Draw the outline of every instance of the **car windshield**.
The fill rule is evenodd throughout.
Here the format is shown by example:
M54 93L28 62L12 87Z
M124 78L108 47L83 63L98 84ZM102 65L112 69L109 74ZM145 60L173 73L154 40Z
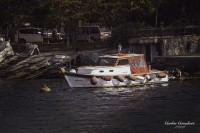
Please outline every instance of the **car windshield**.
M99 29L101 30L99 31L104 32L110 32L109 28L103 27Z
M117 59L113 58L100 58L97 63L97 66L113 66L115 63Z

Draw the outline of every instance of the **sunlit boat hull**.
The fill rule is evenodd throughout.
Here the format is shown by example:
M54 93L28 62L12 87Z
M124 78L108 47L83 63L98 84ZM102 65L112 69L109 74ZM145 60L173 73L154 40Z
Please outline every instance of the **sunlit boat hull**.
M98 77L97 80L98 80L96 84L92 84L91 82L92 78L92 74L90 77L89 75L85 76L80 76L75 74L73 77L73 74L67 75L66 73L65 77L70 87L75 88L80 88L89 87L87 88L94 87L111 87L130 86L134 86L150 84L164 83L168 82L168 75L165 76L167 77L162 78L154 77L153 79L149 79L145 77L141 76L135 76L136 78L137 79L133 81L133 80L126 78L125 77L123 82L113 77L110 81L104 80L103 77Z
M102 56L100 57L96 66L83 66L79 67L75 70L76 69L72 69L66 73L65 69L61 69L70 87L111 87L130 86L143 85L147 84L162 83L168 82L168 73L164 71L154 70L147 66L145 59L143 54L117 54L113 55L108 55Z

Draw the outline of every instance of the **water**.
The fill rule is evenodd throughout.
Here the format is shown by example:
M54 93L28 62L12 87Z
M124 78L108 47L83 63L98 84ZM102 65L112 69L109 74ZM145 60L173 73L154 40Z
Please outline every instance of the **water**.
M72 89L67 87L65 81L50 79L52 80L18 80L8 81L0 80L0 133L80 133L78 132L91 133L200 133L200 84L199 80L170 82L168 85L155 85L132 88L95 88L91 89L77 88ZM184 122L195 122L194 125L185 126L166 125L166 122L172 122L177 123L181 121ZM50 93L40 93L40 89L45 84L54 90Z

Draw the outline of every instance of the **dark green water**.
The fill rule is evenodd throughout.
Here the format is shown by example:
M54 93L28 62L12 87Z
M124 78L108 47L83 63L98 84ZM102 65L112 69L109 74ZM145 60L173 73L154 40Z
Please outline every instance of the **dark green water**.
M52 80L18 80L8 81L0 80L0 133L80 133L128 133L200 133L200 80L187 81L171 82L167 85L156 85L133 88L85 88L86 89L80 88L72 89L67 87L65 81L50 79ZM40 93L40 89L45 84L54 90L50 93ZM166 122L168 123L172 122L176 123L180 122L185 123L187 122L194 123L194 125L181 126L173 125L167 125Z

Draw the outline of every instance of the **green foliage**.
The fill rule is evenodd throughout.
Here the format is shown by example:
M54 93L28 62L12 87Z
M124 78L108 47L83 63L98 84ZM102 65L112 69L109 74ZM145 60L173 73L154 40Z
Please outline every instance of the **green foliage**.
M24 0L0 0L0 7L2 11L1 14L1 20L1 25L8 25L13 23L18 24L21 22L25 22L30 21L34 25L42 27L54 27L62 22L66 23L70 21L77 20L83 20L89 22L99 22L108 25L116 25L119 23L129 19L128 17L136 16L133 20L137 19L138 14L141 14L141 16L145 16L147 14L152 14L152 7L151 3L147 0L125 0L127 1L119 0L62 0L35 0L34 5L30 1Z
M27 8L31 6L24 0L17 0L19 1L13 0L0 0L0 11L1 9L0 16L1 16L0 19L0 23L1 27L3 27L7 26L11 24L15 24L19 22L21 22L19 21L26 18L28 14L27 14L31 9L32 8Z
M18 25L24 22L29 22L33 25L37 27L50 28L56 27L62 23L68 24L79 20L83 20L87 22L94 23L100 23L104 25L112 27L116 27L120 24L127 22L145 22L154 25L155 21L155 14L157 14L158 20L158 24L163 21L166 26L172 24L175 19L175 21L184 20L189 20L189 23L194 24L199 24L200 20L200 7L199 9L200 1L198 0L193 0L192 2L187 0L0 0L0 25L1 29L5 29L11 25Z

